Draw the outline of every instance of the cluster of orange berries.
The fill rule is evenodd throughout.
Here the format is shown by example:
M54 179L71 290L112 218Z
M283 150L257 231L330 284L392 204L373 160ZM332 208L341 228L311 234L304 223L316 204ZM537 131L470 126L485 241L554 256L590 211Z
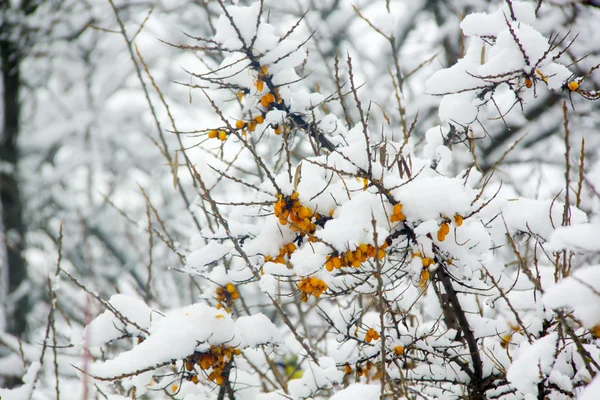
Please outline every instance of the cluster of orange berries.
M373 368L377 371L372 375L372 379L381 379L382 373L371 361L364 362L364 366L360 364L356 364L355 368L356 376L361 377L365 377L369 378L370 372ZM348 363L344 367L344 374L349 375L354 372L352 368Z
M223 130L209 130L208 133L208 138L214 139L212 138L217 138L222 141L228 140L227 139L229 135L227 131Z
M354 251L350 250L346 251L345 253L329 256L325 264L325 268L330 272L335 269L339 269L343 267L347 267L351 266L355 268L359 268L363 262L367 261L368 258L373 258L377 256L377 259L380 260L384 258L386 254L385 249L389 246L387 241L377 249L372 245L368 244L360 244Z
M219 303L215 306L218 309L224 308L229 314L231 311L231 307L236 300L239 299L239 293L234 285L230 282L223 286L217 287L216 292L216 299Z
M273 92L270 92L263 95L260 100L261 105L266 108L269 109L273 103L281 103L281 99L276 88ZM259 70L257 79L254 81L254 85L256 88L258 93L262 92L264 88L264 84L265 80L268 76L268 70L266 66L262 66Z
M444 220L440 225L439 229L437 233L437 238L440 242L444 241L447 235L449 234L450 230L449 220ZM455 215L453 219L456 226L460 227L463 223L464 218L460 215Z
M404 207L400 204L394 204L393 207L393 213L390 217L390 222L401 222L405 220L406 219L403 213L402 212L402 207Z
M278 200L275 204L274 209L274 214L278 218L281 225L286 225L291 221L291 229L296 232L298 232L303 236L307 233L313 233L316 229L316 224L311 220L314 216L317 220L320 216L316 213L315 213L308 207L303 206L299 201L299 193L295 191L290 197L284 197L280 193L278 196Z
M368 376L369 372L373 367L375 365L370 361L364 362L364 366L359 363L355 365L356 375L360 377L363 376ZM397 345L392 350L395 357L398 357L404 354L404 350L405 350L403 346ZM347 375L351 375L354 371L352 367L348 364L344 364L344 373ZM379 370L373 375L373 379L377 379L381 378L381 374Z
M238 349L228 347L211 347L207 352L201 353L195 353L184 360L185 367L187 371L195 371L195 365L198 365L202 371L211 370L207 377L218 385L222 385L225 381L225 378L222 373L227 363L231 361L234 355L238 355L242 352ZM190 379L193 383L198 383L198 375L192 375Z
M379 333L372 328L369 328L366 333L365 341L368 343L369 343L374 340L378 340L380 336L379 337Z
M262 66L259 70L257 79L254 81L254 85L256 88L258 92L262 92L264 85L264 79L267 78L268 74L268 69L266 66Z
M312 295L317 298L328 288L327 284L322 280L314 276L303 279L298 285L298 287L302 294L301 299L302 302L307 302L310 295Z
M285 256L287 255L289 257L297 248L295 244L293 243L288 243L283 246L279 251L279 255L277 257L267 256L264 257L264 261L267 262L272 262L280 264L285 264L286 262Z
M434 260L432 258L426 257L421 257L421 255L419 252L415 252L412 254L412 258L420 257L421 259L423 268L421 272L421 278L419 286L424 288L426 284L430 277L429 267L434 264Z

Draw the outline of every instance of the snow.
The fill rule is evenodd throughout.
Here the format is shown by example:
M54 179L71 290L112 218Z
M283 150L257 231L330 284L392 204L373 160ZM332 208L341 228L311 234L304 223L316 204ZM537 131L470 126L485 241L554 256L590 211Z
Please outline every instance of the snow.
M547 290L543 297L544 304L548 307L553 309L566 308L573 311L575 317L581 321L585 327L592 328L600 323L600 265L594 265L576 270L569 276Z
M538 394L537 384L541 381L540 371L544 374L550 374L555 355L558 336L555 332L538 340L533 345L521 344L522 348L518 350L517 356L508 370L507 375L508 381L518 390L524 394Z
M578 252L596 252L600 251L600 228L600 224L581 224L579 225L559 227L551 234L547 249L560 250L566 249Z
M34 389L36 377L42 365L38 362L33 362L28 368L26 373L22 379L24 384L18 388L12 389L6 389L0 388L0 398L4 400L29 400L31 397Z
M340 383L344 376L344 372L337 369L335 362L331 357L321 357L317 360L319 361L319 366L309 361L308 366L304 371L302 378L290 381L288 384L290 394L298 398L304 398L312 396L317 389L322 388L331 388L333 384Z
M205 266L214 262L226 256L232 250L232 245L220 243L216 241L210 241L206 246L200 249L193 251L186 257L186 261L189 267L196 269L201 269Z
M245 317L241 317L236 321L224 311L213 308L203 303L197 303L184 308L172 310L151 326L149 337L141 343L130 350L120 354L112 360L92 364L89 369L90 375L100 378L110 378L126 375L138 374L152 368L169 363L173 360L182 359L197 351L205 351L211 346L225 345L239 348L252 347L264 344L281 342L281 338L276 327L263 315L259 313Z
M334 394L329 400L376 400L380 398L381 389L381 385L356 383L350 385L346 388Z
M600 393L600 376L596 376L589 385L586 386L585 389L581 395L576 398L579 400L596 400L598 397L598 393Z
M131 321L143 329L148 329L151 324L152 318L161 318L158 314L153 314L153 310L146 305L143 301L135 297L121 294L115 294L107 301L112 307L126 319L122 320L110 310L106 310L92 321L83 331L83 337L80 343L85 343L89 346L98 346L124 336L126 334L134 336L145 336L145 334L136 327L127 321Z

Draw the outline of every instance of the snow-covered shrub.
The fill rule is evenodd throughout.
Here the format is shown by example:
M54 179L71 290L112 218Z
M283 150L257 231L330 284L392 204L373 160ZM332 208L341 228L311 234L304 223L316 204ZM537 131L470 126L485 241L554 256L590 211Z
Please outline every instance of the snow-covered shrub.
M219 17L213 20L214 35L171 46L198 55L200 62L188 62L189 82L180 82L209 106L200 129L185 131L172 127L181 140L173 168L180 162L190 174L186 183L197 194L190 207L202 229L188 235L189 248L164 237L177 252L185 252L185 266L178 271L193 276L201 294L192 305L162 309L133 296L115 295L105 302L107 310L90 322L72 344L90 353L78 367L85 379L98 380L97 392L193 399L420 398L470 399L573 398L598 374L600 358L600 280L596 261L600 246L590 238L597 234L598 195L593 186L598 174L585 177L583 155L578 172L569 173L570 96L594 100L598 92L585 86L590 75L576 76L561 57L570 49L569 41L546 37L536 27L536 4L514 1L492 11L468 14L460 24L466 41L465 55L453 65L434 73L423 86L428 95L440 95L439 124L421 128L406 122L399 66L387 99L397 99L397 116L389 118L395 106L371 102L368 81L364 82L357 55L335 55L330 67L331 83L326 87L311 79L311 70L325 67L310 64L311 35L303 29L303 17L282 29L271 22L270 9L263 3L227 6L219 0ZM567 170L556 197L527 198L513 181L507 188L478 165L474 131L485 117L513 121L531 104L539 101L538 91L562 97ZM393 35L356 10L362 19L393 45ZM111 345L117 340L135 337L138 341L123 349ZM589 193L581 188L589 177ZM384 26L392 12L379 19Z

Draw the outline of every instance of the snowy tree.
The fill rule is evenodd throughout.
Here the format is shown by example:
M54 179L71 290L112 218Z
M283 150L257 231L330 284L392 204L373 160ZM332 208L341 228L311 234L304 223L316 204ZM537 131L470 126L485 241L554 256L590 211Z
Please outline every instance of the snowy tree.
M417 398L474 399L593 398L599 384L600 291L598 225L600 166L595 135L598 92L597 6L594 2L430 2L372 1L354 5L335 1L318 4L263 1L231 5L220 0L198 4L173 1L155 8L141 4L94 3L81 11L87 28L73 47L48 39L77 62L67 78L60 78L61 63L51 67L28 60L33 78L41 67L64 103L48 105L44 90L31 91L34 106L29 127L33 140L20 145L28 156L21 162L39 173L29 178L24 190L31 193L28 260L39 276L29 275L33 287L46 287L48 300L39 299L29 316L31 331L25 343L5 333L0 339L13 353L1 360L6 369L19 364L24 386L0 392L3 397L172 398L198 399ZM49 195L33 196L46 181ZM118 74L102 63L109 54Z

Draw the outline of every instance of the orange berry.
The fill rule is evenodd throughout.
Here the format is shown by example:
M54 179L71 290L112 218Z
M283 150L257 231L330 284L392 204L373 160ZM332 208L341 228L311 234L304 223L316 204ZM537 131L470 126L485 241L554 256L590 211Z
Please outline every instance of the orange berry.
M218 134L218 131L216 130L212 130L208 131L208 137L211 138L216 138Z
M245 126L245 122L241 120L237 120L239 121L236 121L235 125L237 129L241 129Z
M264 117L261 115L259 115L254 118L254 120L255 120L257 124L262 124L264 121Z
M258 92L262 92L264 85L263 81L259 79L258 78L255 82L255 86L256 86Z
M457 214L457 215L454 216L454 221L456 225L460 227L463 223L464 219L462 216Z
M440 229L437 233L437 237L438 241L443 242L445 240L446 236L446 234L444 234Z
M228 136L227 134L228 133L224 131L220 131L219 130L218 135L219 140L224 141L226 140Z
M568 83L568 86L569 90L574 91L578 90L579 86L579 83L575 81L572 81Z
M338 257L334 257L333 256L332 261L334 268L339 269L341 268L342 264L341 259Z
M444 235L446 235L450 232L450 228L448 223L447 222L443 222L440 227L440 231L444 233Z
M325 267L328 272L329 272L333 271L334 267L333 262L330 258L325 264Z

